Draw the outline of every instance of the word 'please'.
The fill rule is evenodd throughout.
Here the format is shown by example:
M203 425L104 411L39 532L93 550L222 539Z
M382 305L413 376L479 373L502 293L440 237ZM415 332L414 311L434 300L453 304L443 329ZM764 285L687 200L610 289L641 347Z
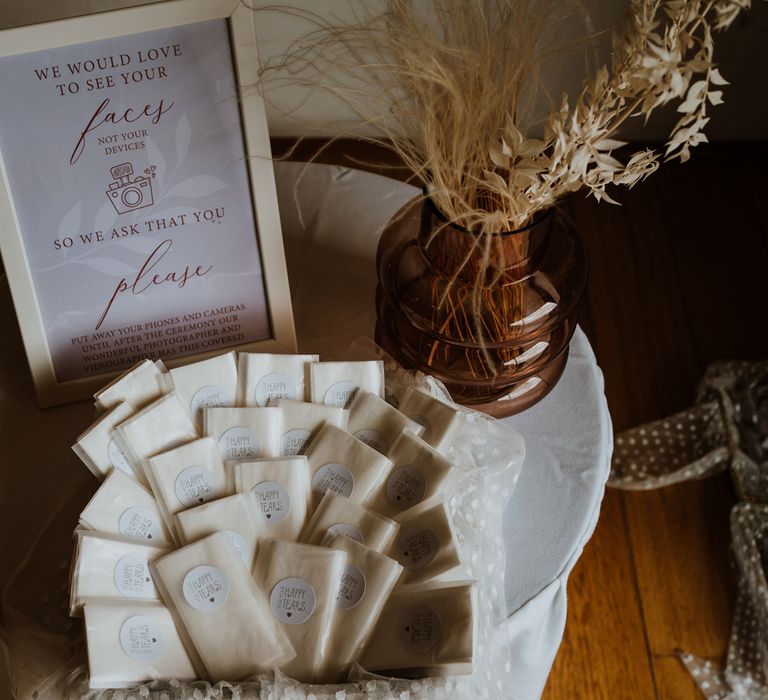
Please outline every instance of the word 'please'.
M182 271L154 272L155 269L172 247L172 241L168 239L159 244L148 257L133 279L122 278L116 287L109 300L103 313L95 327L97 331L107 317L118 296L126 292L135 295L139 295L153 287L171 284L183 289L189 280L198 277L203 277L211 271L213 266L204 267L200 265L194 266L186 266Z

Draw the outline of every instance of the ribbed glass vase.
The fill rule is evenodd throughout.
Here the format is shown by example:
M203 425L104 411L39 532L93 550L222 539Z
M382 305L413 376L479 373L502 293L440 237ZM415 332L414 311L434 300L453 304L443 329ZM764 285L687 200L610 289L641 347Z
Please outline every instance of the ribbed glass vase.
M558 210L548 210L519 230L477 234L447 222L428 197L420 197L406 204L386 226L378 247L377 342L405 367L426 372L444 383L455 400L497 416L512 415L532 405L545 396L560 378L566 360L568 346L576 325L577 308L585 287L587 271L583 250L572 226Z

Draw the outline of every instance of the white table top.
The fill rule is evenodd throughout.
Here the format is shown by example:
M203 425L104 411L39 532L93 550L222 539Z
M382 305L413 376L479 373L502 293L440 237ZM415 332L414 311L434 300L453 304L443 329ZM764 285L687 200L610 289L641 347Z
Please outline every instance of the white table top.
M612 439L601 374L585 336L577 330L564 376L548 397L527 412L508 420L525 438L527 458L504 518L507 566L506 595L513 646L511 662L516 677L514 698L539 698L566 624L566 579L595 526L609 467ZM300 351L318 352L326 359L343 356L350 338L372 334L374 324L375 252L382 226L416 190L389 179L334 166L277 163L276 172ZM7 288L0 289L0 322L7 329L0 366L0 418L6 438L0 494L0 584L4 583L69 487L88 478L86 471L69 449L78 432L91 421L93 408L88 402L42 411L35 406L30 378ZM301 201L302 226L295 202Z

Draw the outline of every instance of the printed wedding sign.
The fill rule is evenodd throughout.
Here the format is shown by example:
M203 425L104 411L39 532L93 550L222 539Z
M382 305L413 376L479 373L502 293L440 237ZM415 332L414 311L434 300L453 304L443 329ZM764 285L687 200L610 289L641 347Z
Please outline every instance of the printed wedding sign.
M208 352L269 338L271 330L254 215L227 20L221 19L0 58L0 150L58 383L123 369L147 356L167 358Z

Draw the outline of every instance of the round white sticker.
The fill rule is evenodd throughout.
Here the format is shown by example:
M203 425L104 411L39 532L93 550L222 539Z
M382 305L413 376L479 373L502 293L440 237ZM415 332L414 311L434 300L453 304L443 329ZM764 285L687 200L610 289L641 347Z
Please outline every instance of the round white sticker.
M118 524L120 534L127 537L144 540L153 540L157 541L163 539L163 532L159 514L154 510L150 508L139 506L134 506L127 509L121 514Z
M388 450L388 444L383 435L379 432L373 429L362 429L353 434L355 437L379 452L383 454Z
M226 535L233 545L238 554L246 566L250 569L252 564L252 552L243 536L239 532L232 530L222 530L221 532Z
M191 466L180 472L175 482L175 492L178 499L185 507L192 507L217 498L220 494L221 486L209 470L199 466Z
M336 599L336 609L345 610L353 608L358 605L365 592L366 586L366 580L362 571L357 567L351 564L347 564L343 573Z
M346 523L338 523L329 527L326 534L332 536L337 534L341 534L361 544L364 544L364 539L362 533L356 528L350 524Z
M335 383L326 391L323 401L326 406L330 406L346 408L355 391L359 388L354 382L347 380L343 380Z
M145 556L137 553L131 553L121 558L114 567L114 582L117 589L123 596L130 598L153 599L157 597L157 592L149 570L148 562Z
M441 619L434 609L425 605L420 605L412 608L401 617L399 629L401 643L409 651L416 653L423 653L428 651L436 645L440 637L441 631Z
M125 621L121 627L119 636L122 649L129 658L142 662L150 662L159 658L163 651L160 627L153 620L145 616L132 616Z
M281 440L281 456L290 456L302 454L311 436L311 431L300 429L294 429L283 434Z
M255 393L256 403L260 406L267 406L271 400L283 399L294 400L298 400L298 391L295 382L284 373L277 372L269 374L260 379L255 389Z
M399 536L397 552L399 561L408 570L419 570L429 565L436 555L439 547L439 541L437 535L430 528L411 527Z
M133 468L130 463L128 458L113 438L108 445L108 455L111 465L134 478L136 476Z
M203 565L194 568L188 572L183 581L183 591L186 601L194 608L201 611L212 611L224 604L229 594L229 584L224 574L218 568L207 565Z
M301 624L310 618L315 608L315 591L308 581L296 577L290 577L277 582L270 595L270 605L274 616L281 622L288 624Z
M416 465L405 465L395 470L387 480L387 495L391 504L399 510L404 510L420 503L423 499L426 489L426 480L423 473Z
M219 440L219 447L221 456L223 460L254 458L260 457L261 451L261 445L259 439L251 429L244 427L233 427L222 434Z
M329 463L320 467L315 473L312 480L312 490L321 495L329 490L344 496L350 496L354 488L354 478L351 472L345 465L337 463Z
M215 385L209 385L201 388L194 394L190 402L190 409L193 419L200 425L202 425L203 417L203 409L211 407L218 407L233 406L235 402L234 392Z
M258 517L263 521L272 524L281 522L289 513L291 504L290 497L287 490L281 483L266 481L253 486L251 492L256 502Z

